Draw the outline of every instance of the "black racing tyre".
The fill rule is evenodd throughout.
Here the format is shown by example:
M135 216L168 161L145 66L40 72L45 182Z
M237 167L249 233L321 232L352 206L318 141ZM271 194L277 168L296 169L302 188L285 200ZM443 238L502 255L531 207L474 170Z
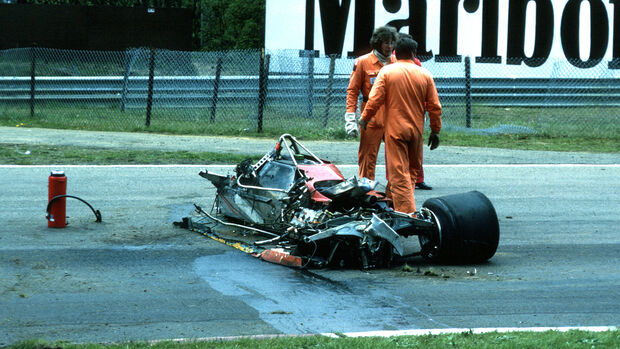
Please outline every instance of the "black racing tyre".
M487 261L495 254L499 241L499 224L496 212L490 200L483 194L477 191L427 199L422 206L433 212L440 226L440 233L433 239L426 239L421 237L423 256L430 261L440 263L477 263Z

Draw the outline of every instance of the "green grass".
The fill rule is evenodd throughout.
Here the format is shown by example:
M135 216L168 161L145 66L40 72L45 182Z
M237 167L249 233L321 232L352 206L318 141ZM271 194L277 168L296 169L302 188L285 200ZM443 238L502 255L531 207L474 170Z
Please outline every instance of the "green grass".
M345 107L335 104L326 112L324 105L315 105L310 118L306 107L292 108L285 105L267 104L262 122L262 130L258 133L257 110L254 106L235 104L222 104L217 107L215 114L211 114L211 108L154 108L151 116L150 125L146 126L145 110L141 108L129 108L122 113L118 105L74 107L69 105L38 103L34 116L30 117L30 109L23 106L0 106L0 125L67 129L175 134L239 136L275 139L283 133L289 133L301 140L347 140L340 111ZM505 148L511 149L613 153L620 152L620 110L615 108L498 108L475 106L472 111L471 128L466 128L463 113L464 107L448 106L444 108L444 128L441 133L441 145ZM521 126L525 132L515 132L513 127L503 132L499 125ZM135 158L147 156L139 152L128 151L126 156ZM188 153L171 155L182 159L197 156ZM214 154L203 154L200 159L214 156ZM527 130L537 130L528 134Z
M120 103L96 104L93 99L93 104L77 106L71 104L55 102L37 102L34 116L30 116L30 109L27 103L20 105L0 105L0 125L11 125L23 123L33 127L65 128L124 131L146 131L192 134L216 134L237 135L241 133L257 133L259 125L257 118L258 108L252 103L219 103L213 115L210 106L199 108L187 106L180 108L166 108L153 105L150 126L146 126L146 110L143 106L139 108L128 105L125 112L121 111ZM467 133L477 133L502 125L518 126L540 135L555 137L591 136L597 138L620 138L620 108L609 107L593 108L506 108L479 106L473 106L469 130L465 117L465 108L461 105L446 105L443 111L443 122L447 129L454 128ZM345 106L335 103L327 110L325 105L316 103L310 117L306 105L268 103L265 107L262 122L262 134L281 134L283 130L291 130L308 134L317 138L344 138L342 114Z
M554 151L606 153L620 153L620 138L590 137L576 136L572 137L564 136L534 135L520 135L508 134L486 135L478 135L454 132L441 134L441 145L461 146L495 148L527 150Z
M144 348L161 349L227 348L254 348L258 349L287 348L415 348L452 348L473 349L534 348L540 349L575 348L618 348L620 344L620 330L601 332L592 332L572 330L565 332L551 331L535 333L531 332L522 332L474 334L470 332L454 334L388 337L370 337L350 338L344 336L340 338L331 338L320 336L281 337L277 338L220 340L179 342L169 341L151 343L145 342L134 342L111 344L72 344L65 342L55 342L51 343L43 340L31 340L17 343L7 348L14 349L49 349L53 348L80 349L140 349Z
M60 162L64 164L89 164L96 165L119 164L198 164L202 165L227 163L236 164L247 158L257 161L260 156L206 152L173 151L143 150L126 150L68 146L27 145L15 144L5 144L0 149L0 164L33 165L39 165L56 164Z
M472 106L472 127L483 129L503 125L515 125L529 128L543 135L557 137L575 136L616 137L620 136L620 107L578 107L562 108L558 107L538 108L529 107L505 108L478 106Z
M258 160L260 156L249 154L237 154L206 152L143 150L129 150L89 147L19 144L4 144L0 149L0 164L32 165L61 164L90 164L94 165L127 164L235 164L247 158ZM620 142L611 139L573 138L559 138L522 135L507 135L485 136L455 133L441 134L441 145L519 149L529 150L569 151L620 153Z
M94 165L129 164L236 164L247 158L257 161L260 156L252 155L205 152L142 150L129 150L89 147L14 144L4 144L0 149L0 164L32 165L61 164L90 164ZM452 133L441 135L443 145L465 146L535 150L572 151L620 153L620 142L608 139L572 138L556 138L532 136L503 135L491 136L482 136Z

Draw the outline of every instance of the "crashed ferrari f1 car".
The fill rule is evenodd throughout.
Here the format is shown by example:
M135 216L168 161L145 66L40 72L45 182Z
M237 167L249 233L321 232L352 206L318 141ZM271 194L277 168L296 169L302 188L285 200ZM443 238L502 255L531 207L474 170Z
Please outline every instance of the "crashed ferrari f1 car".
M235 174L223 175L204 170L198 174L209 180L218 191L210 214L196 204L196 212L184 219L182 225L268 261L290 266L308 268L333 267L357 267L368 268L389 266L401 257L421 256L434 263L474 263L486 261L495 254L499 240L499 224L494 207L486 196L476 191L434 198L425 201L421 209L413 214L400 213L391 209L391 200L385 196L380 184L367 179L345 178L335 165L316 156L289 134L283 134L273 149L255 163L248 159L236 165ZM413 251L407 242L410 236L416 236Z

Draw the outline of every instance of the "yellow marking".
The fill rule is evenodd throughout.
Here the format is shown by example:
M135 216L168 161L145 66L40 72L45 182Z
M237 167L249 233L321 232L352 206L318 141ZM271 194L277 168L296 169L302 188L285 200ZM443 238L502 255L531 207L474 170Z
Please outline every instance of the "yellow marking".
M241 244L242 243L236 242L229 242L224 239L208 233L201 233L205 236L210 238L216 241L239 250L245 253L251 254L256 253L258 252L256 251L255 251L251 248Z

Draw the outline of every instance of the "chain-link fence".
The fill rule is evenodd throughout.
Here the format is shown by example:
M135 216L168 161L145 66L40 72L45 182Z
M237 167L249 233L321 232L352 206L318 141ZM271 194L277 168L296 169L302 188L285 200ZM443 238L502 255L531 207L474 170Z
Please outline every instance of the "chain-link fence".
M125 131L146 130L201 134L290 133L344 134L343 119L348 81L354 59L323 56L312 51L284 50L262 52L257 50L214 52L183 52L140 48L117 52L79 51L37 48L0 50L0 124ZM465 56L462 62L451 63L428 60L421 64L434 75L443 109L444 130L483 133L536 133L554 135L620 135L620 71L609 69L605 61L591 68L578 68L564 60L549 60L532 69L525 65L485 64Z

